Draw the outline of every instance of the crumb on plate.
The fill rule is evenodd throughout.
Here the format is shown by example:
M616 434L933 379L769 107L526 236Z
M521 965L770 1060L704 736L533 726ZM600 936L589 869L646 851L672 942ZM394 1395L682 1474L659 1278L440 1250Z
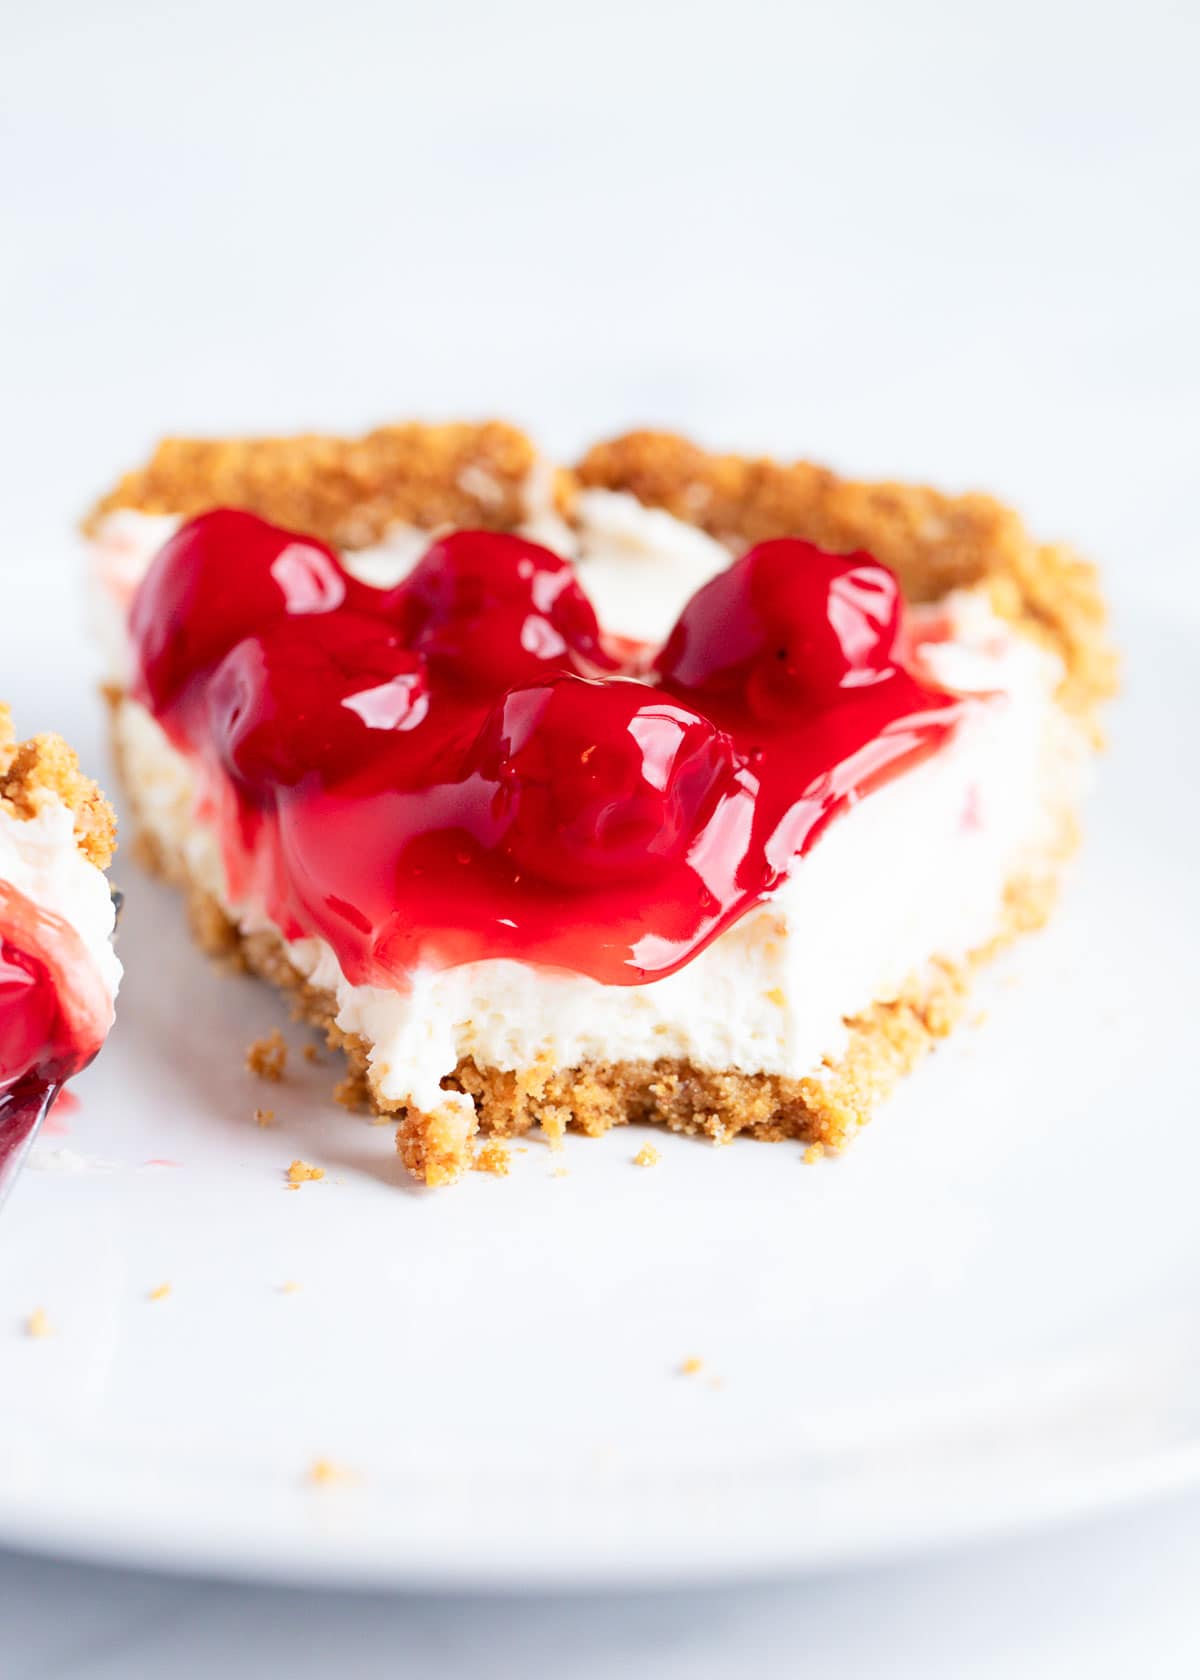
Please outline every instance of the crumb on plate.
M657 1166L661 1160L661 1156L658 1150L651 1144L647 1143L640 1148L632 1159L638 1167L646 1168Z
M253 1117L256 1125L263 1128L270 1127L276 1123L275 1110L267 1108L255 1108Z
M31 1338L40 1339L48 1337L53 1333L48 1316L44 1308L38 1306L29 1315L25 1323L25 1334Z
M301 1159L297 1158L293 1160L287 1170L287 1178L290 1186L294 1187L306 1182L322 1180L325 1175L324 1168L313 1166Z
M511 1157L508 1147L498 1140L493 1139L483 1144L477 1152L472 1163L472 1170L501 1177L509 1175L511 1164Z
M280 1029L276 1027L270 1034L251 1043L247 1049L245 1059L247 1070L255 1076L270 1082L278 1082L283 1079L286 1067L288 1051L286 1042Z
M172 1292L172 1284L164 1282L149 1291L147 1299L151 1302L155 1302L163 1300L169 1296Z
M679 1367L679 1374L687 1376L697 1375L703 1370L703 1361L699 1357L689 1356L682 1361Z
M343 1485L354 1482L357 1478L354 1472L323 1457L317 1457L310 1466L307 1475L308 1482L314 1486Z
M822 1143L816 1142L807 1146L803 1153L803 1159L806 1164L813 1164L823 1158L825 1151Z
M364 1073L358 1070L349 1073L335 1085L333 1095L335 1102L353 1112L362 1112L372 1109L370 1089ZM386 1120L394 1124L394 1116L385 1116Z

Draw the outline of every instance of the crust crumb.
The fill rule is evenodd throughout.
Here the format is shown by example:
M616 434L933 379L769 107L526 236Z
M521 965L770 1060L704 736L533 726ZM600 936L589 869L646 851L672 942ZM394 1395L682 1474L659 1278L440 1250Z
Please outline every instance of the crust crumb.
M821 1143L815 1142L807 1146L803 1153L803 1159L806 1164L813 1164L822 1159L825 1153L825 1148Z
M509 1150L505 1144L498 1140L493 1139L483 1144L476 1154L472 1164L472 1170L500 1177L508 1176L511 1168L511 1158Z
M311 1486L320 1486L348 1485L358 1480L355 1472L324 1457L317 1457L311 1464L307 1473L307 1479Z
M363 1069L353 1068L346 1076L335 1085L333 1093L334 1099L339 1105L353 1112L363 1112L371 1107L370 1087Z
M248 1071L257 1077L269 1082L277 1083L283 1079L286 1069L288 1050L286 1042L280 1029L274 1028L270 1034L251 1043L245 1052L245 1064Z
M170 1296L172 1292L172 1284L164 1282L148 1292L147 1299L150 1302L158 1302L163 1300Z
M103 870L109 865L116 847L116 820L114 812L95 782L81 773L75 752L57 735L41 734L17 745L9 707L0 704L0 808L23 820L34 818L50 803L58 801L73 812L76 844L83 857Z
M645 1168L657 1166L661 1160L661 1156L658 1150L652 1145L647 1143L640 1148L633 1158L634 1164L640 1167Z
M52 1335L53 1331L49 1318L44 1308L38 1306L30 1313L25 1322L25 1334L32 1339L43 1339Z
M376 543L396 522L430 529L452 525L507 529L524 518L526 485L538 459L533 444L522 432L502 422L389 425L355 438L314 435L228 439L165 438L146 465L128 475L88 513L83 529L93 533L103 515L118 508L190 517L217 506L237 507L345 549Z
M321 1064L322 1058L316 1046L310 1042L304 1045L302 1054L305 1061L311 1064Z
M690 1376L699 1374L703 1369L703 1361L699 1357L690 1356L681 1361L679 1368L679 1375Z
M401 1121L396 1134L396 1146L405 1167L430 1188L455 1182L472 1163L472 1141L479 1127L474 1109L460 1102L445 1105L433 1113L409 1111Z
M324 1178L325 1173L323 1168L313 1166L297 1157L290 1165L287 1170L287 1179L290 1187L297 1187L304 1182L318 1181Z
M274 1109L260 1108L255 1108L253 1116L255 1124L261 1128L271 1127L277 1123Z

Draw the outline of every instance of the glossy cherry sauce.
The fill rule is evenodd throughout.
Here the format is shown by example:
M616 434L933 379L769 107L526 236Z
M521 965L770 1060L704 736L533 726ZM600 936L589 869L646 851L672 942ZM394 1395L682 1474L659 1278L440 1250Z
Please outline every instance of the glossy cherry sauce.
M78 1071L96 1054L112 1022L112 1003L76 931L59 918L42 909L6 882L0 882L0 1113L10 1092L55 1086Z
M901 605L894 576L864 553L834 557L797 538L759 544L693 595L661 651L606 638L570 563L519 537L463 529L434 543L406 580L386 591L353 580L328 548L245 513L220 509L184 524L160 552L133 599L129 618L137 665L133 691L200 771L202 817L216 824L233 898L263 907L288 939L320 934L331 944L350 982L397 985L414 966L506 957L560 967L620 985L667 976L776 886L834 817L879 783L938 747L961 718L962 700L921 684L900 661Z

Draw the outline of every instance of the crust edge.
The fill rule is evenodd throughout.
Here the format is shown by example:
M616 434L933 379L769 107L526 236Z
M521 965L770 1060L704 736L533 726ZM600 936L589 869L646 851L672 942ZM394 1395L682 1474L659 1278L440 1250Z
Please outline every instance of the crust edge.
M80 771L75 751L57 734L40 734L18 744L8 705L0 703L0 808L22 821L34 818L52 801L62 802L73 813L76 845L83 857L102 870L109 865L116 847L116 820L114 810L95 782Z

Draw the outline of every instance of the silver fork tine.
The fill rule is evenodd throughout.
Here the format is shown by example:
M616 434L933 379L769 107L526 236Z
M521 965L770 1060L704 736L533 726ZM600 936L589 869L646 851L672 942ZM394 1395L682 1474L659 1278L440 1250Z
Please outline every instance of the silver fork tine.
M1 1208L18 1175L30 1146L61 1087L59 1083L39 1084L32 1087L19 1088L0 1097L0 1206Z

